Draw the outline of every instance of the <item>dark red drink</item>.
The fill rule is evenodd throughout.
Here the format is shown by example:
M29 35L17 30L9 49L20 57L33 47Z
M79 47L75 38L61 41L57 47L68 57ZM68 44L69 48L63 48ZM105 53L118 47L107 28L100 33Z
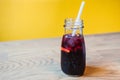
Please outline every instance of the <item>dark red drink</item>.
M61 47L61 67L64 73L68 74L69 75L77 75L79 76L83 75L85 68L86 62L85 59L86 61L85 57L86 58L85 54L86 56L85 48L85 44L83 35L79 34L75 34L75 36L71 36L71 34L67 34L63 35Z

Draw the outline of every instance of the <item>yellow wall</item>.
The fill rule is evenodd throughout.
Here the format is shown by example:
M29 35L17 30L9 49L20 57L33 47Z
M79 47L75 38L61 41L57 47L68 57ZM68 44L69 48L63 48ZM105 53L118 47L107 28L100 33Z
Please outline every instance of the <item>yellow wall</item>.
M78 10L82 0L0 0L0 41L17 40L41 38L46 38L62 36L64 29L63 31L63 27L64 19L70 17L75 18L77 14ZM120 0L85 0L86 3L82 14L82 18L84 21L85 28L84 29L84 34L96 34L103 33L116 32L120 32Z

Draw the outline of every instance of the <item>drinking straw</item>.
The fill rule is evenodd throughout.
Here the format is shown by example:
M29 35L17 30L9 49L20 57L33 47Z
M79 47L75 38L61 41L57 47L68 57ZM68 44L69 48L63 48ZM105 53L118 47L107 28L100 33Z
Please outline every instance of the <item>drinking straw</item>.
M76 24L80 19L80 17L82 13L85 2L83 1L82 0L81 6L80 6L78 14L76 19L75 22ZM76 29L73 29L72 36L74 36L76 31ZM74 28L78 27L76 26L78 25L74 25Z

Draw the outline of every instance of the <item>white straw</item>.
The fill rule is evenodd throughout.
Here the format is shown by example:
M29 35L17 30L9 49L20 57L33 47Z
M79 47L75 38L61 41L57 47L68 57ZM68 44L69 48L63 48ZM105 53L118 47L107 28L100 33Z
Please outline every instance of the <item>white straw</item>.
M80 15L81 17L82 12L85 2L83 0L79 9L79 11L77 17L75 21L75 23L79 21L80 19ZM76 30L75 28L72 33L72 37L73 35L74 37ZM78 27L76 26L74 26L74 28Z

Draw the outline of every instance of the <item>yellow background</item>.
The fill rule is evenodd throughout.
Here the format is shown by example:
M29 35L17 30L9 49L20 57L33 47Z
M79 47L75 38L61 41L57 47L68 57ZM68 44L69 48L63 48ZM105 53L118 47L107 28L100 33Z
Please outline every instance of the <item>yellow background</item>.
M17 40L23 40L41 38L45 38L60 37L62 36L64 32L63 27L65 17L66 18L70 18L70 17L74 18L76 17L82 0L0 0L0 41ZM84 34L97 34L115 32L120 32L120 0L84 0L86 3L81 17L84 21L84 26L85 26L84 30Z

